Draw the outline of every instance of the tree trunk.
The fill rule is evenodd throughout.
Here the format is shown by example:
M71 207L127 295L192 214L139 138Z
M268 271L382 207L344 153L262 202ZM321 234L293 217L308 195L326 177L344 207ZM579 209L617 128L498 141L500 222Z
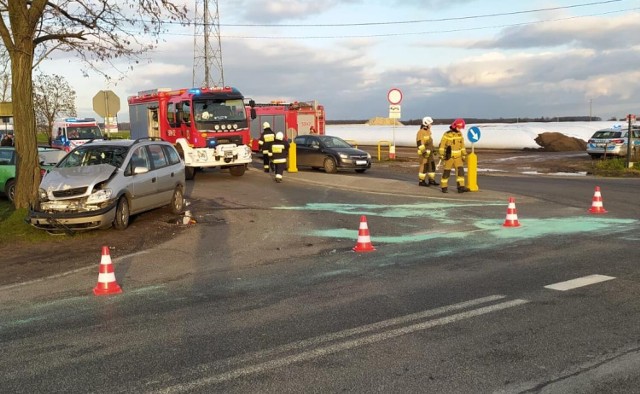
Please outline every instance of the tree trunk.
M37 202L40 174L37 146L37 135L35 115L33 107L33 98L32 69L34 49L32 39L29 37L23 40L16 40L16 50L11 51L12 85L12 95L14 118L14 135L17 154L16 173L16 192L14 202L16 209L28 208Z

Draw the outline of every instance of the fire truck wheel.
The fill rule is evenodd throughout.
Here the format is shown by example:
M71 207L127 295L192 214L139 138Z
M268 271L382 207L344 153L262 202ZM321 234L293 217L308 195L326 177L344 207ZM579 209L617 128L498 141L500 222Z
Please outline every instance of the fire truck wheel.
M326 157L324 161L324 168L326 173L336 173L337 171L337 167L336 163L334 159L330 157Z
M193 180L195 176L196 171L196 167L185 167L185 176L186 180Z
M180 214L183 212L184 208L184 197L183 193L182 188L181 186L176 186L173 195L170 206L172 214Z
M113 227L117 230L123 230L127 228L129 223L130 213L128 200L126 196L122 196L118 201L116 208L115 221L114 219Z
M237 165L239 166L235 166L229 167L230 174L233 176L242 176L245 172L245 165Z

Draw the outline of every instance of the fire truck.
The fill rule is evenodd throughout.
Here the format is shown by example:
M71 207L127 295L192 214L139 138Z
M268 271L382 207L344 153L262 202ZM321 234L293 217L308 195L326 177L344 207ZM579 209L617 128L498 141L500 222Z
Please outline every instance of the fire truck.
M272 101L269 103L255 103L254 109L257 116L251 122L251 148L254 152L259 150L258 140L262 131L262 125L265 121L269 123L274 132L280 131L285 132L287 138L292 139L299 135L308 134L315 131L316 134L325 134L325 114L324 107L315 101L286 103L282 101ZM248 106L247 111L252 110Z
M104 139L104 136L95 119L96 118L80 118L70 117L56 120L51 131L50 144L53 148L61 149L68 152L77 146L81 145L91 140L98 139Z
M173 143L184 160L186 179L193 179L198 168L213 167L228 168L232 176L242 176L251 160L249 122L243 95L237 89L230 87L210 87L172 90L164 88L142 91L128 98L131 133L131 139L154 137ZM249 117L254 116L253 107L255 102L249 101Z

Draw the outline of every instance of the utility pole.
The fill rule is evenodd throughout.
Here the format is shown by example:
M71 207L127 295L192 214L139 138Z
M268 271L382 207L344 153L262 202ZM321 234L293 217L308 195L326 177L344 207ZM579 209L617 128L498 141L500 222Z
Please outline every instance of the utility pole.
M592 105L593 99L590 99L589 102L589 121L592 121Z
M195 0L194 57L192 87L203 86L209 87L216 86L224 86L224 78L220 32L218 0Z

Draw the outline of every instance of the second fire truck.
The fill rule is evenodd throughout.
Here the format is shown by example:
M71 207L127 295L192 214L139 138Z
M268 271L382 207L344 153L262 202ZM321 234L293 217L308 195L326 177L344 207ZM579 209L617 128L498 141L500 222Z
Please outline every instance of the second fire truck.
M281 131L290 139L294 139L296 136L313 133L316 134L325 134L325 114L324 107L315 101L286 103L282 101L272 101L269 103L257 103L254 107L256 118L251 121L251 147L254 152L259 150L258 142L262 129L263 122L268 122L271 126L274 132ZM251 111L250 106L246 110Z
M213 167L228 168L232 176L242 176L252 159L249 146L250 138L248 112L250 117L256 115L253 110L254 102L250 101L249 112L245 108L244 96L236 89L231 87L212 87L214 88L170 89L155 89L141 92L128 98L131 133L131 139L150 137L156 137L174 144L185 162L186 179L193 179L198 168Z

